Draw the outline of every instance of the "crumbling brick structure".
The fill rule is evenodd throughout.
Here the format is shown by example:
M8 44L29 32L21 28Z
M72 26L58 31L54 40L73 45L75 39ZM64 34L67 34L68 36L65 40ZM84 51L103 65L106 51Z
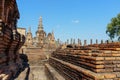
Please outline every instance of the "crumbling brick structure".
M0 80L10 80L12 76L13 77L14 77L19 69L23 67L22 66L20 60L18 51L21 47L23 44L25 40L25 37L18 33L16 27L17 29L17 21L19 18L19 13L18 8L16 2L16 0L0 0Z
M87 46L81 46L74 48L68 48L55 51L52 55L49 61L50 64L61 74L67 79L65 80L120 80L120 43L105 43L103 44L95 44Z

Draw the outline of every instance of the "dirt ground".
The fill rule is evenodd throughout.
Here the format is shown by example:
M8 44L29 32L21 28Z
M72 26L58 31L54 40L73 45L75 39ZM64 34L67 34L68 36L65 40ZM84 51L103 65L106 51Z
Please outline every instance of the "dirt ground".
M25 69L15 80L49 80L49 79L46 75L45 69L44 65L39 65L41 66L30 66L30 67Z

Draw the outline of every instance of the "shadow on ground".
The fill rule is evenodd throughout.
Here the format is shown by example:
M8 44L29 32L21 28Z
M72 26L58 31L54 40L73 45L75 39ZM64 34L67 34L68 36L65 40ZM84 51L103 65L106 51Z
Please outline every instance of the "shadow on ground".
M19 70L14 78L10 80L29 80L29 74L30 74L30 67L28 62L28 58L26 54L20 54L20 57L22 61L22 66L24 67L20 69ZM20 74L24 73L23 75ZM20 75L21 75L21 76ZM19 76L20 76L20 77ZM18 77L19 77L19 78ZM21 78L21 79L20 79Z

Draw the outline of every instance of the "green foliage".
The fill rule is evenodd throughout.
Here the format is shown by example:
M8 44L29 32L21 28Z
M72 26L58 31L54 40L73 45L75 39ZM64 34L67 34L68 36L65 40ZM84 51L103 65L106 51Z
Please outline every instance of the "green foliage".
M107 29L106 32L107 34L110 38L112 40L116 37L118 37L119 42L120 40L120 14L118 14L117 17L112 18L110 23L107 25Z

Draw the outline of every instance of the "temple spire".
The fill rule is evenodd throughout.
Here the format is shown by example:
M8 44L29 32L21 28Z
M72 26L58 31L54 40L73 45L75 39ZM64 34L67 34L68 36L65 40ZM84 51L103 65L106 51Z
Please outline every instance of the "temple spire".
M28 32L29 33L31 33L31 27L29 27Z
M43 30L42 20L42 16L40 16L40 21L39 22L38 29L39 31Z
M52 29L52 37L54 40L54 31Z
M54 31L52 29L52 36L54 36Z

